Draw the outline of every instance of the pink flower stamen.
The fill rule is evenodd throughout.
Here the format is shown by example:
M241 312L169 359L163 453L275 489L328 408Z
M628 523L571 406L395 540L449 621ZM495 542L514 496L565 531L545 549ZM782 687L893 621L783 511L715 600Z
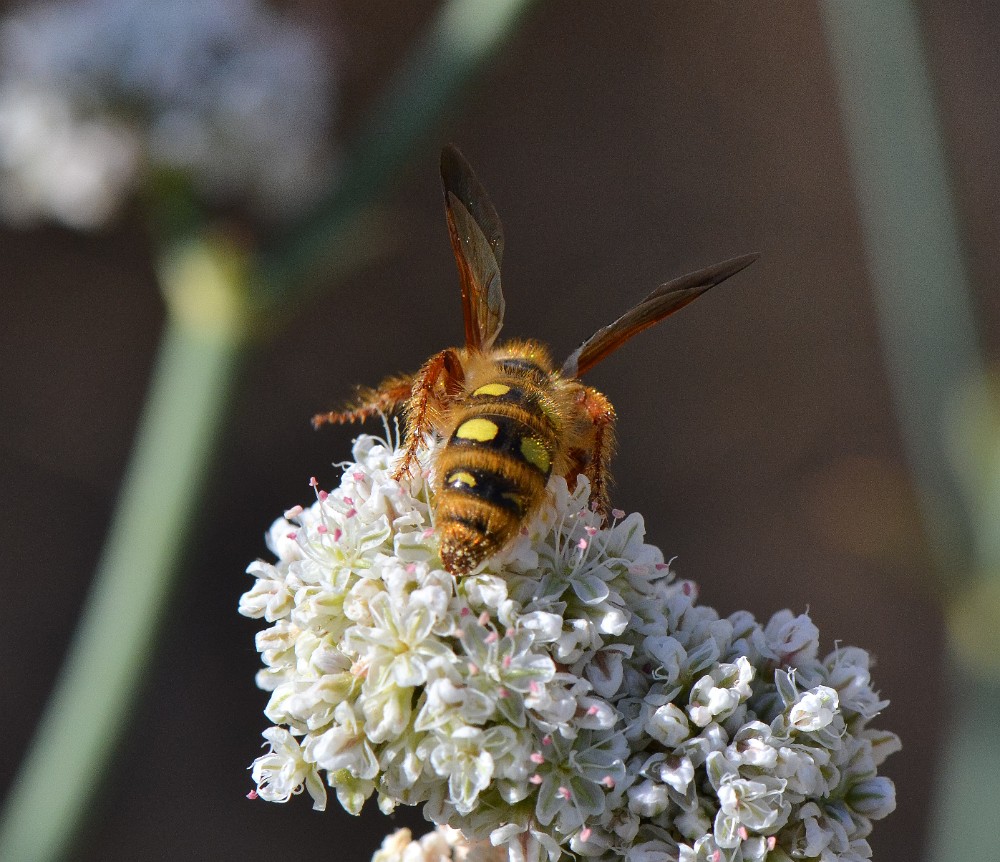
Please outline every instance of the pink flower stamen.
M617 508L612 510L612 515L616 520L620 520L624 518L626 513L622 510Z
M569 800L572 798L572 794L569 788L565 786L561 786L558 788L557 795L564 800Z
M318 498L321 502L325 502L329 497L329 493L325 491L320 491L318 494Z
M532 762L539 765L545 762L544 755L540 752L534 752L528 757Z
M496 631L491 631L485 638L485 643L490 644L495 643L499 640L499 636Z
M577 543L576 547L581 550L585 550L588 546L588 540L581 538Z
M317 532L320 534L325 534L328 532L328 528L324 525L323 526L322 524L317 526Z
M607 775L601 780L601 784L608 789L612 789L615 787L616 783L614 779L611 775Z
M301 505L296 505L289 509L284 513L284 518L293 518L297 517L302 514L304 510Z
M588 827L584 827L586 828L582 829L579 836L581 841L588 842L592 834L592 830Z
M295 532L290 532L286 534L286 538L287 538L293 541L297 540L297 533Z
M541 784L543 781L542 777L536 773L529 778L529 782L536 786Z
M351 519L357 515L357 510L352 507L345 513L345 518Z
M252 789L249 793L246 794L246 798L250 800L258 799L259 795L256 789Z

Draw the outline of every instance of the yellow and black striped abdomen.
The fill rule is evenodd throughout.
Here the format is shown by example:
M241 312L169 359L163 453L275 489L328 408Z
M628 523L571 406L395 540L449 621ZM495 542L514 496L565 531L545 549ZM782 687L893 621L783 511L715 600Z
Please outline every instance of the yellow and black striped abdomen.
M453 431L438 455L436 519L441 536L441 558L448 570L460 574L467 573L515 536L526 517L533 512L542 498L552 467L558 441L550 420L542 408L544 393L530 382L498 382L478 386L463 406L456 411Z

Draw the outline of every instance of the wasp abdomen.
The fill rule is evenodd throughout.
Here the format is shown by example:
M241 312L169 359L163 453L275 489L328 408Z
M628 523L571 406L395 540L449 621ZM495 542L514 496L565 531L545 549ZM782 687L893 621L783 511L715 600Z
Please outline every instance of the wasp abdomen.
M525 515L523 496L514 481L497 472L469 467L456 469L444 477L444 488L468 496L508 511L518 517Z
M541 499L551 471L557 439L548 419L530 392L505 383L489 383L473 391L466 409L461 411L451 435L439 456L437 517L442 536L441 547L442 560L450 571L460 574L467 572L510 540Z

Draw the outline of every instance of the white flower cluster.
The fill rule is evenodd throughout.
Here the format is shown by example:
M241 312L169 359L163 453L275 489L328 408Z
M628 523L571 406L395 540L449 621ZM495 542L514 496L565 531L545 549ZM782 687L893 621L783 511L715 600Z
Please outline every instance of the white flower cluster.
M286 19L256 0L68 0L30 6L6 20L0 33L0 211L14 223L49 218L87 229L107 221L139 180L154 172L166 182L181 182L213 204L249 203L266 216L293 211L322 191L331 166L329 120L334 95L330 58L313 32Z
M486 842L471 845L460 831L447 826L439 826L418 840L414 840L409 829L399 829L384 840L381 848L372 856L372 862L507 862L508 856L505 848L497 848Z
M817 630L808 617L781 611L762 627L746 611L724 618L697 603L693 583L675 580L659 549L645 543L642 517L620 513L607 525L587 506L589 488L582 478L571 493L561 478L551 479L546 502L519 539L471 576L456 578L443 569L438 557L425 459L423 477L397 484L390 477L395 450L372 437L361 437L337 490L318 493L312 507L292 509L270 529L269 544L279 562L250 564L257 584L241 598L240 612L272 623L256 640L265 665L257 684L272 693L265 714L275 725L264 734L272 749L252 765L257 795L280 802L305 789L322 809L329 785L347 810L356 814L373 793L386 813L399 804L422 805L428 820L460 830L466 844L433 837L427 847L400 834L388 840L379 862L449 859L445 846L475 848L474 860L491 858L483 847L504 848L511 862L556 860L566 855L633 862L779 862L794 859L852 862L871 857L866 835L894 806L894 787L876 768L899 745L895 735L866 726L885 704L871 689L868 653L844 646L819 658Z

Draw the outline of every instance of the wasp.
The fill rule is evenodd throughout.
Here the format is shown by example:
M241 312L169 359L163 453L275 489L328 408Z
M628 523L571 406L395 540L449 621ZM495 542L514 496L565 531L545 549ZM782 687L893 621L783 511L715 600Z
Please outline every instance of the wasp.
M392 376L375 388L359 388L357 397L345 410L315 415L313 425L353 422L402 410L405 416L404 448L393 477L398 480L409 474L430 434L437 440L432 463L434 514L443 566L454 575L465 575L507 545L541 504L550 475L564 476L572 488L581 474L589 479L592 507L604 514L609 504L609 462L614 450L615 409L605 395L582 382L580 377L638 333L675 312L754 261L757 255L738 257L681 277L661 286L612 323L588 338L559 367L554 364L546 347L536 340L515 340L497 344L505 313L500 271L504 248L502 224L485 190L458 149L450 145L442 151L441 168L447 225L460 279L465 335L465 347L450 347L431 356L415 374Z

